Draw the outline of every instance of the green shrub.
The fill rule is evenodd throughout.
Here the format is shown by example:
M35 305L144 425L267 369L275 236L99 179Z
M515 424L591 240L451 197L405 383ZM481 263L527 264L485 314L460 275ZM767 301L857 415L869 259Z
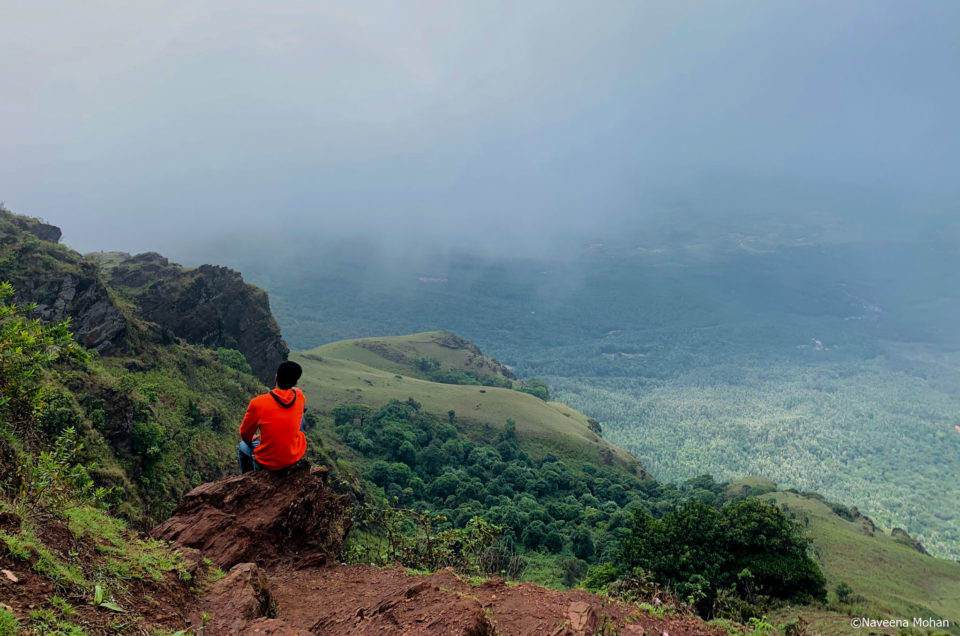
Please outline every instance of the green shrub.
M230 349L221 347L216 350L218 360L225 365L242 373L248 374L252 374L252 369L250 365L242 352L234 349Z
M836 586L834 591L840 604L845 604L850 601L853 590L851 586L848 583L841 581Z
M496 542L502 530L478 517L473 518L461 529L436 530L447 522L446 516L393 507L362 506L354 510L355 522L343 556L347 562L372 564L380 566L396 563L415 570L432 571L445 567L452 567L466 573L481 573L481 555Z
M520 389L523 392L531 394L545 401L549 401L550 397L549 388L545 382L536 378L532 378L524 381Z
M731 589L741 598L750 603L761 596L802 601L812 598L826 600L825 580L818 566L807 554L807 543L800 528L779 509L755 500L732 502L717 510L695 500L671 511L661 519L655 519L642 509L636 511L631 521L629 536L623 542L621 558L627 568L643 568L696 608L703 617L708 615L722 590Z

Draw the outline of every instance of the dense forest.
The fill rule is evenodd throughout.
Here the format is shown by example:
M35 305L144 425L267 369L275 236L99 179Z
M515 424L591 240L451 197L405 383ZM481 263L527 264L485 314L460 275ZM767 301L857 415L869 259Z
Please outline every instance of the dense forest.
M776 598L803 603L826 599L825 578L810 555L802 527L779 508L749 497L763 494L765 489L733 488L706 475L675 485L639 478L622 470L590 463L565 461L550 453L535 461L521 447L514 420L507 420L496 439L474 441L458 431L453 411L445 419L423 411L419 402L394 400L378 410L362 404L337 406L333 412L333 431L313 417L311 436L318 445L344 443L356 453L335 452L341 464L358 466L377 499L396 509L408 510L436 533L459 529L469 532L479 518L491 525L496 540L478 556L481 573L568 587L584 580L596 591L641 572L676 595L677 602L695 608L705 618L731 618L741 622L760 617ZM359 559L377 558L362 548ZM417 560L407 565L423 567Z

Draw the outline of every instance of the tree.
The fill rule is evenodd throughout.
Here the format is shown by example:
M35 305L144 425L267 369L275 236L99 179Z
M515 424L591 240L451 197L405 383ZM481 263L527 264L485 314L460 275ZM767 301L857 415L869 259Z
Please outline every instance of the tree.
M534 550L540 546L546 535L546 529L545 525L542 521L536 520L529 524L523 531L521 535L521 541L525 547Z
M523 392L528 393L545 401L549 401L550 397L549 388L547 384L542 380L535 378L531 378L531 379L524 381L520 389Z
M334 417L334 423L337 427L349 424L356 424L360 427L364 426L366 420L374 410L371 407L363 404L345 404L333 408L332 413Z
M587 422L588 424L588 428L598 436L602 436L602 427L599 421L590 417Z
M85 350L73 340L69 328L69 320L47 324L31 318L36 305L18 306L11 301L14 295L14 288L6 282L0 284L0 483L4 483L29 491L38 474L58 475L73 462L73 454L83 448L76 440L76 433L64 413L52 408L46 423L42 421L47 410L47 395L42 387L43 372L57 360L70 359L83 362L88 358ZM39 457L32 457L23 452L32 446L36 447L43 432L59 433L54 445L58 450L52 453L40 453ZM54 470L44 472L45 458L53 461ZM68 426L64 431L58 431L60 422ZM17 467L26 469L22 473Z
M643 509L638 509L631 520L629 533L622 543L621 558L627 569L640 568L649 572L661 583L669 586L682 597L692 599L701 615L706 616L712 608L720 590L734 588L742 598L752 597L754 593L776 598L802 600L811 598L825 600L825 580L818 566L807 553L807 543L800 528L778 508L751 499L728 504L718 510L695 500L673 509L661 519L655 519Z
M841 580L834 589L839 603L844 604L849 603L853 591L852 587L847 583Z
M571 547L574 555L580 559L585 560L591 559L595 553L595 547L592 536L589 530L582 527L578 527L571 536Z

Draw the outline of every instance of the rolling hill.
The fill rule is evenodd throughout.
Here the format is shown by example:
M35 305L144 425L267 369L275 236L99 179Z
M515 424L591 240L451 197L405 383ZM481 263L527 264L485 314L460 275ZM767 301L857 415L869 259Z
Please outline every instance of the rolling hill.
M443 414L454 411L457 424L469 438L487 438L501 430L508 419L514 420L521 445L535 460L549 452L566 459L616 466L638 476L646 475L644 468L631 454L610 444L591 430L587 416L559 402L548 402L513 389L486 386L445 384L422 379L424 375L412 362L418 358L433 358L441 361L443 368L480 370L485 374L507 378L508 371L494 360L483 357L474 344L443 331L405 336L339 341L304 352L292 352L291 359L303 365L304 375L300 383L309 397L311 406L329 414L335 406L360 403L379 408L393 399L414 398L428 412Z

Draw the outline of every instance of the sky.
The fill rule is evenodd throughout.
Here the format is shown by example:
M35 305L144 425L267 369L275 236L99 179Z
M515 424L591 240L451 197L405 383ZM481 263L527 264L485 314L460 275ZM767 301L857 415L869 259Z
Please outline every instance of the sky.
M528 2L232 2L0 1L0 201L15 212L43 218L64 228L65 242L78 250L168 251L216 237L371 235L389 244L417 235L461 247L486 242L521 246L640 226L650 216L694 209L700 214L848 215L907 223L927 215L956 214L960 200L960 36L960 3L953 0L805 0Z

